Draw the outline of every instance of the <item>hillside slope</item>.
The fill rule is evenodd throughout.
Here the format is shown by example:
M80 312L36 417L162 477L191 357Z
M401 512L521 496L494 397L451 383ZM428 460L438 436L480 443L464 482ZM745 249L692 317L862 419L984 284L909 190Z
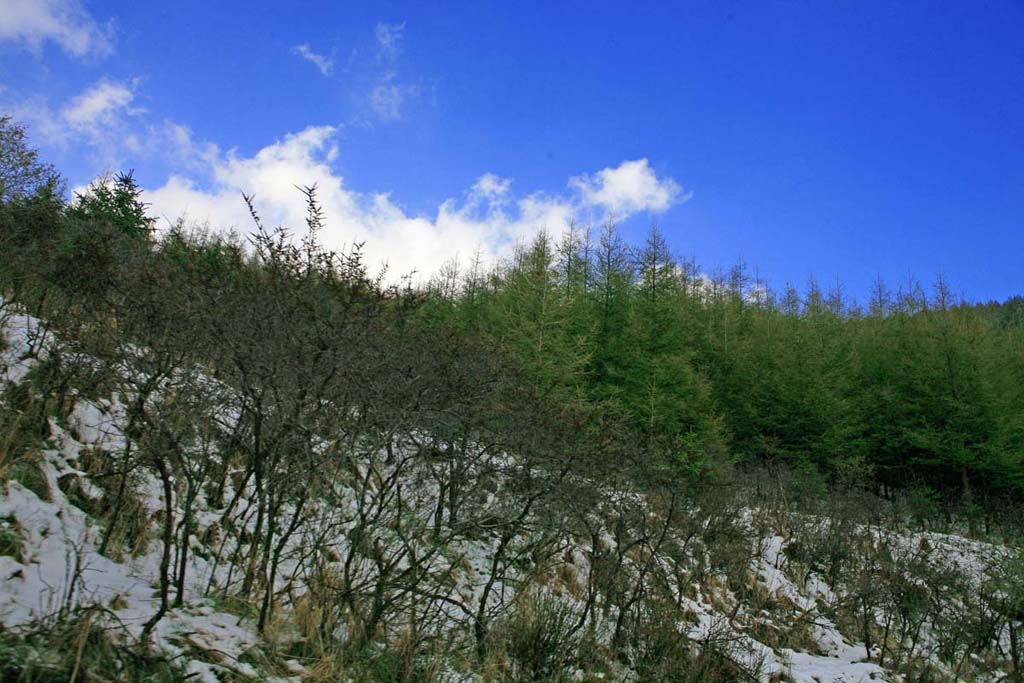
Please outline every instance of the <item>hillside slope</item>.
M386 446L319 443L318 448L351 455L317 485L281 499L264 522L256 484L225 445L239 417L236 393L209 377L181 372L161 379L146 398L167 429L144 438L130 416L139 395L122 391L130 383L108 376L101 389L64 386L67 399L54 402L41 391L56 365L112 369L61 347L61 339L38 320L8 307L0 367L5 415L17 414L0 460L0 621L6 652L0 658L8 672L61 671L88 681L130 676L126 663L88 653L105 641L125 645L164 665L160 680L238 681L417 680L452 681L742 680L844 683L872 680L998 680L1009 672L1012 622L999 612L991 582L1012 554L1000 546L932 532L891 531L849 518L804 515L741 500L642 495L532 462L520 454L492 453L462 444L463 459L430 449L431 435L412 433ZM177 424L172 397L200 385L206 388L208 432ZM172 469L148 454L157 438L184 440ZM42 406L45 419L25 437L25 417ZM272 540L262 544L260 526L273 524ZM67 649L46 659L57 635ZM125 376L145 372L141 364L119 368ZM457 505L451 490L464 486Z

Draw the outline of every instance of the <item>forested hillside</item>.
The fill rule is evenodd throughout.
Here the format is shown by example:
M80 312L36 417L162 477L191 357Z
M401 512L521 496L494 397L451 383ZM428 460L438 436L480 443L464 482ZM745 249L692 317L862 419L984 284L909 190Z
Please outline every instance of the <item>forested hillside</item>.
M546 385L563 403L584 403L620 417L636 436L650 465L693 475L731 465L783 464L822 474L828 481L852 477L888 496L897 490L942 504L963 503L979 515L1000 500L1018 499L1024 483L1024 333L1019 296L1002 304L970 305L941 276L929 287L912 280L896 288L878 281L868 302L854 303L839 285L825 291L812 279L802 292L790 286L778 293L752 278L742 265L712 277L691 263L674 258L658 230L652 230L644 244L631 248L607 225L599 230L581 229L556 238L544 234L495 270L453 268L435 280L428 296L439 320L490 340L517 358L539 385Z
M721 681L992 680L1020 674L1024 597L1018 548L1024 524L1024 312L1021 299L976 306L943 281L878 287L858 306L839 287L772 290L738 267L718 276L673 256L656 229L642 245L628 246L610 225L539 237L502 264L451 266L422 285L397 273L369 273L357 247L339 255L319 245L325 222L314 187L304 188L308 222L293 233L261 222L258 201L246 196L253 223L246 237L179 225L158 230L130 173L100 181L68 201L58 173L39 161L16 124L0 121L0 315L4 328L0 413L0 582L0 663L8 680L127 680L480 681ZM202 630L232 621L230 646ZM68 584L37 601L43 575ZM104 585L86 570L95 564L119 580Z

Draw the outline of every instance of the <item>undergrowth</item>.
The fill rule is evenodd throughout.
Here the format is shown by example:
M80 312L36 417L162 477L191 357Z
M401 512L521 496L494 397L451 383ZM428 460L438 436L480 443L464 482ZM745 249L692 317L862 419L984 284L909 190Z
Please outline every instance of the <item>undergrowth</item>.
M167 657L139 647L125 647L119 633L121 626L108 610L87 606L66 617L49 624L40 623L14 631L0 632L0 679L7 683L81 683L105 681L129 681L140 683L177 683L187 678Z

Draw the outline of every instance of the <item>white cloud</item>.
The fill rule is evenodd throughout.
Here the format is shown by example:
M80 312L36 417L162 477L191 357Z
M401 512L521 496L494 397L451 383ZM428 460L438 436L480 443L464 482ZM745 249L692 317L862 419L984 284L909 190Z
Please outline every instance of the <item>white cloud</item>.
M683 194L681 186L669 177L660 181L650 167L647 158L624 162L615 168L606 168L591 176L579 176L571 180L571 185L579 190L587 203L604 207L616 215L622 215L645 211L658 213L663 212L679 201L686 201L691 197L690 193Z
M184 215L190 220L205 222L215 229L248 232L253 228L240 193L254 194L258 212L267 226L282 225L295 231L304 226L305 204L296 187L315 184L326 215L326 226L321 236L326 246L337 250L365 240L365 252L372 267L387 262L394 277L415 270L424 275L432 274L443 264L460 255L465 259L479 250L487 261L506 256L518 241L527 240L543 228L557 234L566 230L577 213L604 210L604 205L575 190L576 179L570 182L570 191L552 196L538 193L512 198L510 180L489 173L481 176L464 194L464 200L447 199L430 215L410 215L386 193L362 193L349 188L345 180L331 168L338 154L333 126L310 127L267 146L249 158L188 142L204 170L202 182L183 174L173 175L163 186L145 192L155 214L172 221ZM635 203L620 206L619 220L642 209ZM648 169L650 176L659 187L679 187L669 178L659 179ZM612 173L646 161L622 163L617 169L604 169ZM667 208L667 199L660 203L648 201L662 209Z
M87 89L56 106L40 98L0 99L0 108L8 111L17 120L26 124L34 142L58 149L72 150L99 172L130 168L144 162L147 168L168 167L191 173L206 174L219 151L214 144L195 142L188 128L170 120L157 118L137 105L138 78L123 82L102 79Z
M333 60L334 59L315 53L308 44L302 44L294 47L293 51L311 63L315 65L324 76L328 76L332 73L334 65Z
M73 129L94 137L104 130L109 130L117 126L123 115L138 113L139 109L133 109L129 106L134 99L137 82L122 83L106 80L102 80L71 100L62 111L62 118L67 125Z
M29 125L33 134L46 143L60 147L72 142L84 141L96 148L103 148L105 154L112 158L113 152L140 146L141 130L133 129L132 119L143 111L132 106L138 81L118 82L104 78L78 95L74 96L55 111L47 101L37 98L5 103L5 107L19 120Z
M26 44L30 49L39 50L44 42L51 40L76 57L105 56L113 53L113 32L111 24L100 26L77 0L0 0L0 40L12 41Z
M472 189L472 192L482 197L492 200L498 199L507 195L511 186L511 179L506 178L502 178L492 173L486 173L477 180Z

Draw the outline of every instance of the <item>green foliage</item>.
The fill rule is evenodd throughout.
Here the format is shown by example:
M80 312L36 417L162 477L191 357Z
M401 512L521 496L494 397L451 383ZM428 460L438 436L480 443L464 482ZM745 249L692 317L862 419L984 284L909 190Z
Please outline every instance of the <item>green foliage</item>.
M64 184L58 172L50 165L40 161L36 150L29 146L24 126L13 121L10 116L4 115L0 117L0 203L26 199L36 196L60 196L63 192Z
M575 227L557 241L545 233L488 272L477 262L464 274L451 265L424 290L391 285L367 272L359 248L338 255L316 244L322 220L313 187L303 189L309 208L306 238L264 227L249 200L256 230L249 240L174 227L158 238L131 173L95 184L69 206L46 188L0 201L0 290L52 326L65 349L42 355L27 379L5 391L0 413L0 471L45 497L50 493L34 456L77 397L125 396L125 445L120 453L85 451L57 484L74 504L104 523L100 552L114 558L153 541L149 511L138 500L135 476L159 476L162 483L160 609L144 633L169 609L173 581L182 600L190 552L230 564L236 579L215 601L218 608L255 620L264 633L277 627L275 573L308 501L337 502L336 485L361 490L346 562L331 548L310 551L329 561L309 588L307 636L296 649L325 665L321 680L434 681L440 676L438 650L471 649L407 623L409 601L431 601L429 560L386 561L379 534L367 533L393 504L400 509L386 525L410 549L426 534L448 551L459 537L494 548L493 575L510 586L513 572L542 572L566 535L593 536L587 619L550 594L524 590L511 611L487 613L495 598L482 595L473 626L474 663L507 680L558 681L625 663L643 680L713 681L755 676L728 662L728 629L694 647L687 635L688 614L671 597L655 557L693 563L693 582L726 583L731 596L770 603L751 580L752 540L735 498L751 490L803 513L785 539L789 570L803 580L819 574L850 598L835 607L838 623L868 645L868 656L896 657L921 636L925 613L942 630L941 656L952 665L989 646L995 629L1019 624L1020 562L998 566L980 596L930 567L927 549L901 550L874 534L883 503L925 529L960 512L975 531L995 523L999 510L1018 510L1024 481L1024 329L1016 322L1020 302L975 307L953 302L941 280L930 299L915 285L894 298L880 284L866 313L846 302L840 289L770 292L739 267L711 277L673 257L657 229L633 250L607 224L597 237ZM99 610L20 639L4 636L0 657L10 680L95 679L173 680L165 662L119 658L96 626ZM404 512L403 484L417 465L417 495L438 494L431 520ZM22 553L17 523L0 519L0 554ZM191 541L238 534L231 558ZM195 512L201 504L226 508L218 524L200 527ZM764 638L786 648L802 636L764 625ZM616 518L612 548L590 524ZM596 637L596 620L615 619L611 643ZM256 650L248 658L268 670L278 663ZM821 502L841 493L844 506L823 511ZM254 490L244 512L232 491ZM370 574L362 580L332 573L355 568ZM652 568L639 580L623 566ZM238 526L251 507L259 521ZM750 485L736 486L734 463ZM683 538L687 550L662 541ZM67 660L88 667L74 674Z
M0 517L0 556L7 556L13 558L16 562L24 563L25 559L23 555L24 545L24 541L23 532L16 518L11 515Z
M11 480L16 481L33 493L42 500L50 500L49 486L43 473L38 464L29 460L20 460L10 467L6 474L7 478Z
M571 605L545 592L535 595L524 595L508 618L495 635L500 642L500 648L511 661L511 681L556 683L560 681L569 681L580 642L575 626L580 618Z
M1024 624L1024 552L1018 551L1008 554L990 568L986 586L986 594L998 612L1009 621L1017 623L1020 629Z
M475 266L463 279L461 293L451 283L451 274L433 284L432 316L471 330L492 341L517 360L533 389L566 405L583 406L628 426L633 441L626 458L640 466L637 474L679 477L698 475L726 461L725 434L706 375L696 367L696 351L679 332L687 323L676 267L661 236L653 230L646 248L635 257L609 225L595 243L588 232L570 230L557 245L544 233L485 278Z
M895 294L878 282L865 310L848 301L839 285L825 290L812 279L802 293L791 285L776 293L751 278L743 266L710 275L674 257L657 229L637 249L626 245L610 222L595 233L576 226L557 239L544 233L489 271L477 261L465 272L447 266L425 290L391 287L366 272L359 249L336 255L315 244L323 222L314 187L303 189L309 208L307 237L295 241L285 230L266 230L253 209L256 231L251 240L190 232L178 224L158 240L131 172L96 182L69 206L39 181L0 200L0 247L13 257L0 262L0 287L36 312L59 311L98 347L126 334L137 342L193 353L237 381L241 354L249 354L248 380L276 377L281 357L320 359L315 364L287 364L296 373L285 382L294 397L331 368L326 340L344 332L355 346L380 333L400 346L430 338L473 347L484 365L500 357L502 398L551 406L600 426L618 452L616 466L629 467L634 477L692 481L740 464L780 463L823 473L828 485L875 486L888 495L898 487L929 491L929 515L958 506L977 525L990 523L994 501L1018 499L1024 489L1024 338L1020 299L974 307L953 300L947 283L937 282L931 295L913 281ZM25 144L23 129L3 118L10 166L35 178L55 177ZM388 401L415 401L402 382L375 399L375 407L398 413ZM291 327L308 326L308 335L280 335L281 320ZM453 360L443 371L466 379ZM226 333L245 328L249 340ZM250 339L268 340L268 345L249 347Z
M96 224L109 224L127 235L134 237L148 237L152 232L155 219L146 215L146 205L141 199L142 192L134 178L132 171L120 173L112 178L107 177L94 181L84 193L77 194L70 213L73 218Z
M779 462L823 471L831 484L930 487L945 506L959 499L962 512L975 505L979 518L986 516L978 499L1024 492L1024 334L1011 321L1016 305L972 307L952 301L947 285L940 280L931 299L915 283L894 296L879 282L867 316L846 300L839 285L825 292L812 279L803 295L790 287L779 297L737 267L724 276L705 277L694 265L676 261L655 229L637 251L626 246L609 224L596 239L574 227L556 247L545 234L487 276L476 266L457 283L457 271L449 270L443 283L435 283L432 316L492 339L529 369L530 382L564 403L583 402L628 424L644 473L660 470L684 477L703 474L722 465Z
M638 681L671 681L681 683L723 683L727 681L756 680L760 678L757 671L744 671L728 658L722 651L728 647L728 635L719 640L716 628L725 624L718 624L712 627L705 641L700 643L691 640L684 629L688 628L681 609L670 602L652 600L641 615L630 635L628 651L631 666L636 672Z
M127 648L113 637L121 626L115 622L111 625L106 609L89 606L53 623L40 623L18 632L0 633L0 679L14 683L84 683L88 681L119 680L143 683L176 683L187 679L186 675L165 658L138 648Z

